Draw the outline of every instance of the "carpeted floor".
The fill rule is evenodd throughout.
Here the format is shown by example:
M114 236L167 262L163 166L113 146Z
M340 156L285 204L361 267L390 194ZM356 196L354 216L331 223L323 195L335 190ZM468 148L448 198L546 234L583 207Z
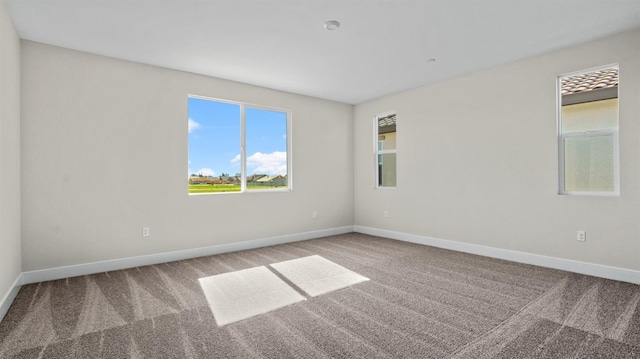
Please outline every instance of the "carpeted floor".
M290 244L29 285L24 286L0 326L0 358L387 358L640 358L640 286L553 270L353 233ZM197 278L272 264L311 255L319 255L371 280L315 297L260 315L221 327L217 326Z

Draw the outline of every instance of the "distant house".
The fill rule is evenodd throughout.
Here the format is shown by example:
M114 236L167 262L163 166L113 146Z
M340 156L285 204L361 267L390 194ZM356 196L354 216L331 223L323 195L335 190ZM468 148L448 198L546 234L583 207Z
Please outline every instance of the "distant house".
M202 176L191 176L189 179L189 183L190 185L209 184L221 183L223 182L219 179L214 177Z
M233 184L237 185L241 183L241 176L225 176L221 177L201 176L197 175L195 176L191 176L188 181L189 185L203 185L226 184ZM247 184L269 186L274 186L278 187L287 185L287 176L277 175L255 174L247 177Z
M248 177L247 178L247 183L258 182L258 180L259 180L264 177L268 175L264 174L254 174Z
M273 176L270 180L270 183L274 186L286 186L287 184L287 176L278 175L274 177Z
M264 184L269 183L273 177L268 175L266 175L256 180L256 182Z
M278 187L287 185L287 176L277 175L253 174L255 175L247 177L247 184L266 186L274 186Z

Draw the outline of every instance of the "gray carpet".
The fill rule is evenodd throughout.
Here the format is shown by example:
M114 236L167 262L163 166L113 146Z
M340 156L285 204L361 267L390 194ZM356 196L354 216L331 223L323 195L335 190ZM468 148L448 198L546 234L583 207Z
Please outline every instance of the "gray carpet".
M450 251L354 233L283 245L28 285L23 287L0 326L0 358L411 358L640 358L640 286ZM218 328L197 279L311 255L319 255L371 280L357 284Z

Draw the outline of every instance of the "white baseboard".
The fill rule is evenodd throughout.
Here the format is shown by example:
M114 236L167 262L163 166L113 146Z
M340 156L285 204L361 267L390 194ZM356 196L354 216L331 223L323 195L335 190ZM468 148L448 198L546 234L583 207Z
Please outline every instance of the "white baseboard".
M117 270L174 261L231 252L275 245L353 232L353 225L322 230L245 241L221 244L204 247L168 252L132 257L90 263L66 266L25 272L22 273L22 283L27 284L60 279Z
M604 278L632 283L636 284L640 284L640 271L602 265L534 254L467 243L411 234L355 225L353 230L356 232L420 244L473 254L479 255L550 268Z
M20 273L12 285L9 290L0 302L0 321L3 320L10 307L17 295L23 283L22 278L22 273Z

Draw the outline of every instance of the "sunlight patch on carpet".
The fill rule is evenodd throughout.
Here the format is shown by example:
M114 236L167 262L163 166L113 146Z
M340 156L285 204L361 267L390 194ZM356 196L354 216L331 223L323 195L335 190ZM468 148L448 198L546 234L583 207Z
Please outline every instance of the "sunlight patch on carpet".
M198 279L200 283L218 326L222 326L245 319L306 300L306 298L297 292L267 268L263 266Z
M361 282L368 281L369 279L341 266L318 255L310 256L271 264L272 267L289 280L309 295L313 297L350 286Z

